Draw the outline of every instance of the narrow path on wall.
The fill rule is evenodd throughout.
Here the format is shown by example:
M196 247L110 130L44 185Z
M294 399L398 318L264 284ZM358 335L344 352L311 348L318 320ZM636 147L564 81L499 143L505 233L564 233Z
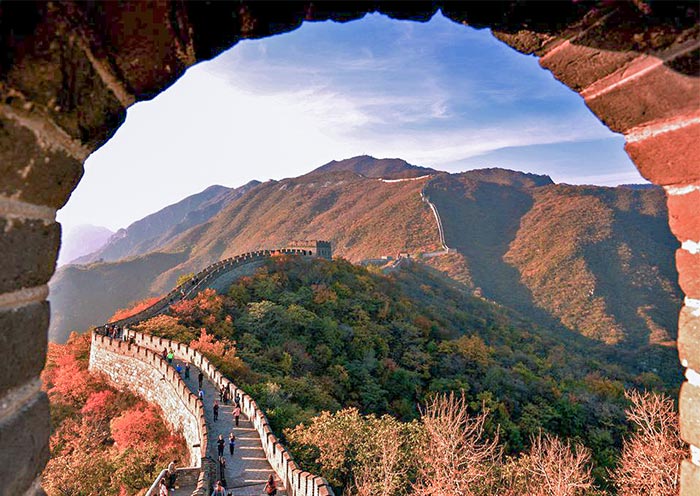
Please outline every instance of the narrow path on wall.
M226 471L227 491L233 491L234 496L257 496L264 495L264 486L270 474L275 473L266 458L259 436L248 418L242 413L239 422L239 427L235 426L233 415L233 400L226 405L220 403L219 416L218 420L214 422L213 409L214 401L219 401L219 390L213 382L207 378L205 373L203 383L204 397L203 401L208 432L208 455L213 460L218 460L217 443L218 436L222 435L226 443L224 451L224 455L226 462ZM184 363L175 359L175 364L180 363L183 369L183 379L193 393L198 394L198 375L200 370L191 363L190 378L184 378ZM234 432L236 439L234 455L230 456L228 444L229 432ZM212 482L216 482L219 477L218 467ZM282 488L282 482L275 476L278 488ZM278 490L278 495L286 495L285 490Z

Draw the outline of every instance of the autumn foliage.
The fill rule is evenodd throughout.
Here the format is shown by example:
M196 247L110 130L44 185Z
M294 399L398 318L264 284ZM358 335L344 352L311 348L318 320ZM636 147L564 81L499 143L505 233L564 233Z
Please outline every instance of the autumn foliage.
M120 309L115 312L109 320L109 322L115 322L135 315L148 308L157 302L162 298L160 297L150 297L142 300L134 304L130 307L125 309Z
M157 473L173 459L181 459L187 453L184 438L170 432L159 408L147 403L130 393L114 389L103 376L87 371L91 336L73 334L65 345L50 344L46 367L42 375L43 386L50 399L52 427L50 442L51 458L42 475L43 487L49 495L121 496L135 494L151 484Z
M652 496L663 496L678 494L680 461L685 457L684 445L679 435L677 414L672 401L669 397L655 393L631 391L626 394L633 406L627 410L628 419L635 425L635 433L624 442L621 463L614 473L614 477L620 496L635 496L641 494Z

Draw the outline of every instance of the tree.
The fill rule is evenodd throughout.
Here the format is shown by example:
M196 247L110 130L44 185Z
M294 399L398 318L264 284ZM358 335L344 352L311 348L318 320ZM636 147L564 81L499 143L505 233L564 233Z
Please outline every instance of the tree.
M132 316L137 314L142 311L148 308L161 299L162 298L157 296L144 299L133 304L129 307L124 309L120 309L115 312L109 320L109 322L115 322Z
M414 490L417 496L467 496L487 494L496 482L496 468L502 451L498 444L498 436L490 440L485 437L484 426L488 413L485 411L476 416L470 416L467 410L467 402L464 391L458 394L452 393L435 395L422 410L421 422L424 429L424 439L419 447L420 466Z
M525 471L525 485L526 489L522 494L541 496L581 496L587 493L593 486L590 463L591 459L591 451L579 444L573 445L563 441L554 435L539 433L532 441L530 452L522 458Z
M634 424L636 431L630 438L624 441L621 460L619 466L612 474L620 496L635 496L641 494L652 496L669 496L678 494L680 463L685 454L678 430L678 416L674 409L673 401L665 395L648 392L629 391L626 395L632 405L626 412L628 420Z

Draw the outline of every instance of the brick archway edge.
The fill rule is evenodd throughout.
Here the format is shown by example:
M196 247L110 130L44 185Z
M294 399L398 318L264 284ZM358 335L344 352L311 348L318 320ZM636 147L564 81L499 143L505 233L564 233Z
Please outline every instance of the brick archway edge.
M680 393L681 435L690 446L689 460L682 465L682 496L700 495L700 78L700 31L698 2L610 2L413 2L300 2L258 3L245 1L193 2L163 0L156 2L1 2L0 9L0 254L0 448L0 494L41 494L39 475L48 458L49 419L47 398L40 390L39 376L46 356L48 320L47 283L53 273L61 234L54 213L65 203L81 177L85 158L110 138L125 118L126 108L137 101L152 98L175 81L191 64L214 57L243 39L269 36L295 29L304 21L351 21L376 10L397 19L427 21L439 8L449 19L478 28L490 26L495 36L515 49L538 57L541 65L582 96L591 110L611 129L626 136L626 150L644 177L667 190L670 227L681 243L676 259L681 287L686 296L680 319L678 350L687 378Z

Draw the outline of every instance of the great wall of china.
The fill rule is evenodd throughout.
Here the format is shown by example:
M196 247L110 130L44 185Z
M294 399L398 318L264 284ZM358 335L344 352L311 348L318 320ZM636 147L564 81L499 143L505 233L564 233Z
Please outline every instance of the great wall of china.
M130 326L164 312L175 302L191 298L206 287L222 292L237 278L251 273L271 257L282 254L331 258L330 242L297 242L282 250L262 250L233 257L211 265L140 313L110 324L125 329L121 340L103 335L98 328L93 330L89 369L105 373L115 385L128 389L150 402L160 405L169 424L177 431L181 431L188 445L190 467L178 470L178 478L187 486L175 494L197 496L208 495L217 476L217 464L212 453L212 424L207 417L205 405L176 371L160 354L163 349L172 350L176 361L187 362L200 371L216 390L229 387L234 395L240 395L241 409L257 436L255 444L241 449L261 450L265 457L240 457L248 460L240 470L264 473L273 472L284 489L278 494L292 496L333 496L333 490L326 480L300 468L272 431L265 415L254 400L227 378L203 355L185 344L129 330ZM162 471L146 495L157 494L157 485L164 474ZM248 494L243 490L234 492L235 496ZM253 479L247 486L254 486L260 482Z

